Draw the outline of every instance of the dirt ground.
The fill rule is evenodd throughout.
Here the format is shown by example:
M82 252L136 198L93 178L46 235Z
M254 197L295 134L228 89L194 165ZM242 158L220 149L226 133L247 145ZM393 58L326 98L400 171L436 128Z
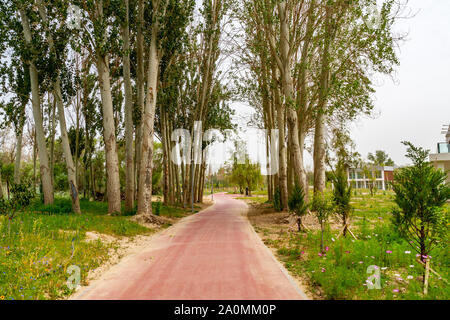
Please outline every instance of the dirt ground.
M270 204L257 202L250 199L244 199L248 204L249 209L247 215L248 218L257 233L263 241L272 251L279 261L283 264L283 261L277 252L277 249L271 245L271 240L281 241L281 244L288 241L287 233L297 231L297 225L295 217L287 212L277 212L272 208ZM288 271L292 277L307 295L310 299L319 300L324 299L322 292L316 287L312 285L307 277L300 276ZM320 226L316 217L310 214L303 218L303 223L309 230L319 230ZM330 221L331 228L335 229L339 229L340 225L339 221Z

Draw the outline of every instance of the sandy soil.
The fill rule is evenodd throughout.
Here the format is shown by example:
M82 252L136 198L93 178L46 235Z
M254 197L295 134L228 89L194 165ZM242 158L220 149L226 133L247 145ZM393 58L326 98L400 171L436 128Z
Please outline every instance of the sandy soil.
M247 216L257 233L263 241L271 250L280 263L284 265L283 261L277 252L277 249L272 246L269 240L287 241L286 232L293 232L297 230L296 218L286 212L277 212L268 204L262 204L249 199L245 200L242 200L248 203L249 208ZM315 288L306 277L288 271L291 277L295 280L297 284L310 299L317 300L323 299L323 296L319 289ZM306 227L312 230L316 230L320 229L320 226L313 215L309 215L304 218L303 222ZM339 224L334 222L332 223L333 227L338 228Z

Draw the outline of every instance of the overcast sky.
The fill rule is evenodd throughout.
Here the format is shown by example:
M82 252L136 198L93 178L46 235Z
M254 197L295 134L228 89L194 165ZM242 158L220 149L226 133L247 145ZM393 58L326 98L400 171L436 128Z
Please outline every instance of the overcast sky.
M351 124L351 135L356 144L356 149L365 159L370 151L385 150L399 166L410 162L404 156L406 149L400 142L405 140L435 152L437 143L445 140L440 130L445 123L450 125L450 0L410 0L405 14L415 14L410 19L400 19L395 26L395 32L407 34L406 41L402 42L399 52L400 63L393 78L387 77L381 78L377 77L376 85L374 118L364 118L355 123ZM251 113L251 109L237 102L234 106L238 117ZM305 163L307 167L312 168L312 156L305 151Z
M398 68L395 76L396 84L388 78L377 86L375 106L379 116L375 119L363 119L352 126L352 137L357 145L357 149L365 158L369 152L381 149L387 151L398 165L405 164L409 162L404 156L405 148L400 141L407 140L435 152L437 143L445 140L441 132L442 125L450 123L450 0L410 0L409 6L416 15L410 19L400 20L396 25L396 30L408 32L407 41L401 45L399 56L401 64Z

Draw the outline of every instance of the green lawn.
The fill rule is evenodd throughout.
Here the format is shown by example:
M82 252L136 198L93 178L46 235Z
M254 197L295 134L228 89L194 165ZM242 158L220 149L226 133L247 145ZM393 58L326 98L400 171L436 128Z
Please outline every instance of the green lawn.
M277 232L278 236L265 239L266 244L276 249L279 257L288 269L293 273L306 278L313 290L319 290L321 296L326 299L440 299L445 300L450 299L450 292L449 287L444 281L434 274L430 274L430 284L427 297L423 297L421 277L423 273L423 266L417 262L416 252L410 244L399 236L392 226L391 221L391 209L394 205L392 192L378 191L373 197L366 191L357 190L353 197L352 204L354 211L351 228L356 236L357 241L350 236L346 238L337 238L338 232L328 227L325 236L326 254L322 255L320 251L320 231L314 231L306 233L298 233L283 226ZM431 255L431 267L445 279L450 281L450 254L448 250L448 243L443 243ZM380 279L381 289L373 289L369 290L365 282L372 273L367 273L368 266L373 266L380 271ZM263 230L267 235L268 230Z
M95 231L100 233L118 237L130 237L142 234L147 234L155 231L142 226L131 220L131 215L117 216L107 215L107 204L102 202L90 202L86 200L81 201L82 216L70 213L70 199L55 199L55 205L45 206L37 202L18 215L11 222L5 215L0 215L0 299L55 299L65 297L72 292L66 285L66 281L69 276L66 272L69 266L75 265L81 268L81 282L85 283L88 271L96 268L107 259L109 250L114 249L114 243L105 244L99 240L86 242L86 231ZM181 217L187 214L183 209L161 206L160 215L168 217Z

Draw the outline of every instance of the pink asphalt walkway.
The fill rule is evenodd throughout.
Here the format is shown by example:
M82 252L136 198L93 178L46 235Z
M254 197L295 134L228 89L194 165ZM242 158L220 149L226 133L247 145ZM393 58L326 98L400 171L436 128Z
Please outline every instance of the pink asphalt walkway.
M136 254L125 258L88 287L82 289L74 295L73 299L184 299L189 300L242 299L250 300L269 299L306 299L304 295L262 242L256 234L245 216L247 208L245 203L225 194L214 195L215 204L204 211L184 219L154 238L147 248Z

